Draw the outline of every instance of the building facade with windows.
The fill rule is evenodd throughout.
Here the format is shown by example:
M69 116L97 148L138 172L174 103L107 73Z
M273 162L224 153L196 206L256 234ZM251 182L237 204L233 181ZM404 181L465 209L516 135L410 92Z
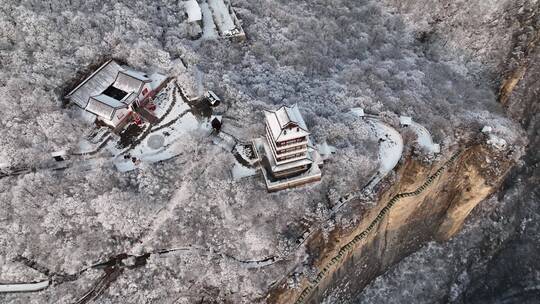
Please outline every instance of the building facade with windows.
M292 187L321 179L321 172L319 168L320 162L320 157L316 151L310 147L311 143L309 137L310 133L300 113L298 106L296 105L290 107L284 106L274 111L265 111L265 137L254 140L255 151L260 162L262 171L269 191L275 191Z
M308 150L308 142L309 132L297 106L297 105L290 107L283 106L275 111L265 111L266 139L270 150L267 156L270 166L272 174L274 178L283 178L306 171L312 163Z

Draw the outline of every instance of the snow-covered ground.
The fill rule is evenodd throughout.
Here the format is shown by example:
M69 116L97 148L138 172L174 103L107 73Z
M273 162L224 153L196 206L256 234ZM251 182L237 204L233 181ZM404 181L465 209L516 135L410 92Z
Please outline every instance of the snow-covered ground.
M321 144L317 144L316 146L317 150L322 158L324 160L328 159L333 154L337 152L337 148L333 146L329 145L326 141Z
M5 263L18 253L23 253L54 271L77 273L84 265L124 252L141 239L148 248L176 248L193 244L212 252L225 253L248 260L268 257L293 248L305 229L296 226L306 216L317 218L328 212L329 192L339 196L362 187L376 169L378 145L364 120L347 118L343 111L360 105L372 111L406 111L414 116L422 115L425 126L452 141L457 127L463 129L475 124L500 123L499 114L491 114L497 102L483 78L457 58L448 61L435 59L445 55L433 48L434 56L425 56L422 50L425 45L413 38L416 32L409 32L396 14L390 14L377 2L332 1L332 7L294 2L233 0L241 12L251 40L240 47L188 39L190 26L180 26L182 12L177 1L114 1L95 1L103 10L88 10L83 1L32 1L22 6L21 1L7 0L0 11L3 53L8 64L0 68L5 83L0 88L4 102L3 122L7 126L0 137L0 162L26 164L46 151L57 151L78 141L84 129L68 110L58 106L60 85L69 83L81 66L91 65L107 53L145 70L163 70L173 75L182 68L179 58L191 67L198 66L205 86L215 88L224 102L219 109L222 115L237 120L246 133L230 133L243 140L265 135L262 110L298 103L316 142L327 142L339 149L325 165L321 182L304 187L268 194L262 178L231 179L234 157L194 131L184 132L174 148L184 152L173 160L149 166L126 175L96 163L97 170L80 172L76 170L28 172L17 177L2 179L0 187L1 250L0 260ZM260 271L247 271L228 259L209 254L152 256L144 267L126 271L96 301L107 303L167 302L194 303L214 300L235 303L252 303L264 297L270 284L298 264L300 273L309 268L310 255L300 248L293 257ZM1 303L72 303L91 286L92 280L83 278L77 282L60 284L39 293L2 295ZM204 3L204 40L219 37L208 4ZM150 154L160 143L165 146L166 134L148 134ZM347 218L337 221L336 229L355 224ZM161 207L166 209L153 223L154 216ZM353 95L361 97L352 102L348 97ZM162 151L153 156L168 156ZM176 121L185 127L188 121Z
M78 144L78 146L76 152L77 153L84 154L89 153L93 151L95 151L96 145L95 145L91 143L87 140L86 139L82 139Z
M222 131L226 133L230 134L240 141L246 142L251 141L253 135L251 130L245 125L240 120L227 117L223 117L222 122Z
M157 117L162 117L166 112L172 99L173 89L173 85L169 84L159 92L158 93L154 98L153 102L156 106L156 110L155 108L154 113Z
M402 156L404 145L402 136L397 130L388 124L382 121L375 115L365 114L363 108L352 108L350 112L351 114L359 119L364 119L369 125L373 135L377 138L379 145L378 159L379 167L377 173L366 187L366 192L374 188L383 178L395 168Z
M168 103L169 104L163 105L162 110L168 111L170 106L172 105L172 108L168 113L163 112L161 116L158 114L161 120L157 125L152 126L152 130L158 129L165 125L169 124L183 115L190 110L190 106L184 101L178 92L174 91L170 93L176 95L176 97L167 99ZM172 104L173 100L177 101L173 104ZM166 116L162 116L166 114Z
M403 149L403 141L401 135L397 130L385 123L375 118L368 118L368 122L372 125L375 133L379 139L379 164L378 179L381 179L394 169L394 168L398 163L402 155Z
M232 173L234 180L238 180L242 178L252 176L256 174L256 170L253 168L248 168L236 161L232 169Z
M252 144L245 144L239 143L235 146L235 150L239 157L240 157L251 166L255 166L254 165L258 160L256 155Z
M435 154L440 153L440 148L439 144L434 143L430 132L422 125L412 120L409 126L414 132L417 136L417 142L420 147L427 153L431 155Z
M80 140L76 154L85 154L97 152L103 143L104 148L113 155L112 162L121 173L132 170L143 164L153 163L169 159L178 155L185 137L198 130L198 135L209 135L211 128L208 123L200 123L196 117L190 112L191 108L184 100L172 81L171 82L156 95L153 101L156 106L154 113L159 120L155 125L145 122L138 126L140 132L135 135L114 135L109 132L103 136L98 134L99 141L94 143L86 139ZM120 136L132 136L131 142L136 142L123 147L119 146ZM159 74L153 74L151 78L156 87L167 78ZM84 160L85 166L91 165L89 160ZM131 126L129 125L125 127L125 131Z
M380 120L374 116L366 117L366 121L370 126L373 132L378 139L379 143L379 152L378 156L379 164L379 168L375 177L371 180L370 184L366 187L366 191L374 188L387 174L391 172L398 163L402 155L404 146L402 136L396 129Z
M227 151L231 152L237 143L236 139L231 135L225 132L221 132L216 136L214 137L213 141L214 143Z
M507 141L499 136L497 134L498 128L494 128L490 126L484 126L480 132L484 133L487 137L486 143L496 148L497 149L504 149L507 145Z
M153 163L169 159L179 154L181 150L179 147L185 144L181 141L189 134L199 130L199 135L209 134L210 130L199 122L195 116L190 111L189 105L184 102L179 93L175 91L171 94L177 94L176 98L172 98L169 102L176 100L171 110L163 117L159 123L150 127L150 130L139 144L131 149L122 151L122 153L116 154L114 162L119 171L123 172L135 169L140 165L144 163ZM126 159L124 155L130 155ZM132 158L136 159L134 162Z

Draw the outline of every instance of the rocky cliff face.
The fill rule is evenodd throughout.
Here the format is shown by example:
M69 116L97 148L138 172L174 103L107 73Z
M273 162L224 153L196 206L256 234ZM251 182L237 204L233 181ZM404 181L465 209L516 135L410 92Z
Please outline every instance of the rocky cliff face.
M75 70L105 56L116 56L143 70L151 67L177 74L182 60L202 73L205 85L225 99L227 119L245 142L265 132L259 116L263 109L300 102L316 138L342 149L325 169L326 183L320 191L309 187L268 196L260 179L229 181L233 157L206 141L187 137L183 157L126 176L101 167L91 173L68 170L66 174L32 173L20 178L3 179L0 185L0 219L4 230L0 237L0 267L3 280L34 280L34 276L51 277L58 283L41 293L0 295L1 303L73 303L86 294L96 294L102 303L192 302L243 303L360 302L375 303L492 302L497 299L532 300L540 288L537 256L540 230L538 150L538 2L534 0L451 1L384 0L392 15L375 0L280 1L233 0L250 39L243 46L220 41L188 41L182 26L180 6L170 1L122 1L112 6L103 1L46 2L13 0L0 7L0 45L7 47L0 85L6 127L0 140L5 155L24 161L49 150L36 142L59 148L75 120L55 105L53 89L63 84ZM425 163L406 152L396 172L382 183L375 197L351 202L327 223L333 190L344 193L361 186L365 177L344 173L353 171L369 177L376 138L367 140L368 129L346 121L344 112L358 106L398 120L393 112L418 118L433 133L445 152L434 163ZM510 169L521 154L519 142L508 150L492 150L478 131L487 123L510 129L495 98L497 91L510 116L528 129L531 145L522 167ZM305 243L305 228L320 224L324 228ZM121 267L112 272L86 268L90 265L109 265ZM76 143L82 130L69 135ZM290 270L293 276L276 283ZM136 251L138 257L117 254ZM175 254L161 249L179 247ZM145 251L139 251L141 239L145 241ZM107 288L120 271L123 275ZM266 293L269 285L274 286L268 298Z
M540 250L540 211L538 185L540 180L539 157L540 138L537 131L540 126L538 106L538 71L540 59L537 48L528 59L531 65L509 96L507 107L508 113L522 124L529 136L529 147L522 161L507 177L496 195L481 203L466 222L463 230L456 237L445 243L433 242L399 263L369 285L354 301L370 303L400 303L405 302L428 303L536 303L540 296L539 287L539 275L540 263L537 257Z
M319 273L309 281L302 282L303 293L283 289L270 301L278 303L320 303L325 297L329 303L346 303L367 284L389 267L431 240L447 240L457 233L470 212L482 201L497 190L514 163L511 154L520 152L511 150L498 150L485 146L480 138L477 142L456 147L448 158L429 164L410 157L399 168L396 181L382 190L377 205L369 210L364 212L353 229L339 229L325 240L321 237L309 244L311 252L319 252L313 262Z
M519 165L512 169L494 196L479 206L466 221L465 228L456 237L445 243L432 242L397 265L373 282L357 297L351 292L348 299L353 302L380 303L401 303L406 302L429 303L536 303L540 295L540 263L537 258L540 248L540 216L538 184L540 179L539 160L540 137L538 131L540 126L538 97L539 85L540 52L538 44L540 34L538 1L491 1L481 18L475 17L474 12L483 6L477 1L462 2L459 9L453 10L444 9L460 3L443 5L440 1L425 7L419 1L389 1L402 12L409 13L409 22L422 24L425 20L438 20L426 26L430 32L454 46L474 50L471 57L490 67L495 89L499 88L499 100L504 105L509 116L521 124L527 132L529 143L528 150ZM484 21L486 16L506 22L491 24ZM477 50L477 42L489 41ZM328 300L335 299L333 294Z

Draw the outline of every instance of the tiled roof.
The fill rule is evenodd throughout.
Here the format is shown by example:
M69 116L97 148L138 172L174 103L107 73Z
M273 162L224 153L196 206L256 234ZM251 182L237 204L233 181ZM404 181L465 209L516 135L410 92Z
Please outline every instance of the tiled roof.
M119 71L115 81L114 80L113 86L125 92L136 92L138 93L145 82L150 82L150 79L132 71L128 70Z
M103 65L86 79L67 95L70 100L85 109L89 101L90 97L98 95L107 89L115 80L121 68L115 61L111 60Z
M265 111L266 122L273 136L276 141L283 141L300 137L309 135L309 132L305 123L301 115L297 105L291 107L283 106L275 111Z
M111 120L114 114L115 108L115 107L103 102L96 98L90 98L89 102L85 108L88 111L108 120Z

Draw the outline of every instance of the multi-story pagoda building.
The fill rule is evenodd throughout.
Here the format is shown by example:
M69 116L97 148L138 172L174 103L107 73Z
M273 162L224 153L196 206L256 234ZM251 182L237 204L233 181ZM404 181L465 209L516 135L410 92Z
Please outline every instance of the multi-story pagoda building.
M321 179L321 173L318 167L320 158L317 152L310 148L309 131L301 115L297 105L291 107L283 106L275 111L265 111L265 116L266 134L265 138L256 140L255 144L262 163L263 171L266 181L269 190L278 190L290 187Z

